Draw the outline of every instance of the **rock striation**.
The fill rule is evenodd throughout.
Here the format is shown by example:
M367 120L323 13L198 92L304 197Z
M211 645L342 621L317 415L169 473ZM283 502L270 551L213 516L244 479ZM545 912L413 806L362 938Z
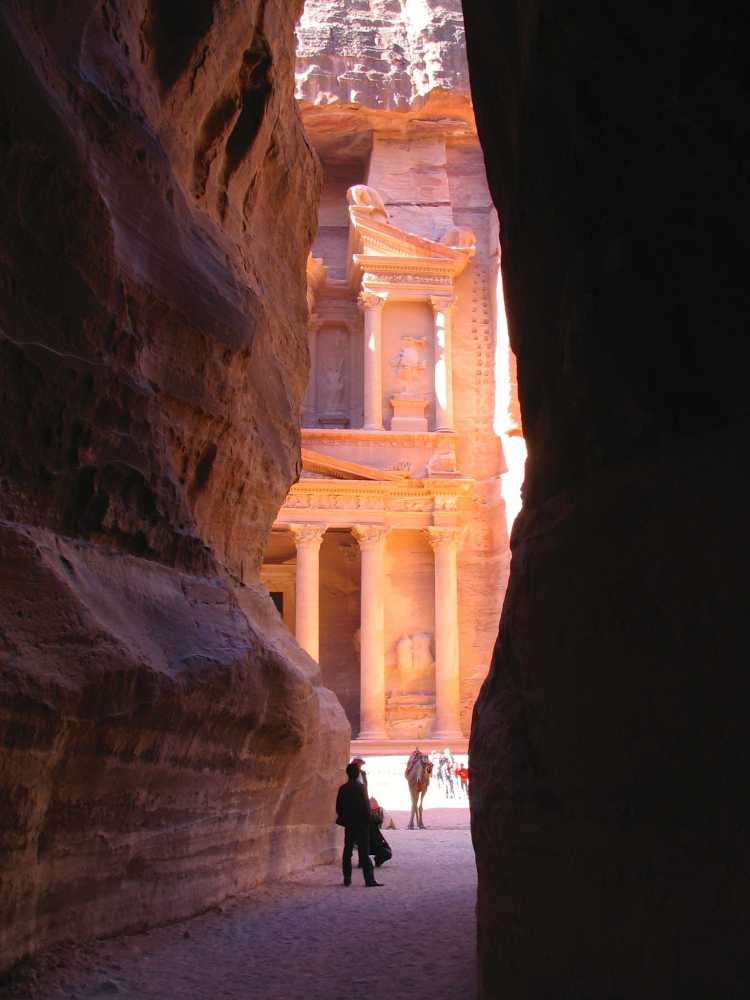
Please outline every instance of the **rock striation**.
M746 65L748 19L729 3L629 7L618 12L590 5L464 2L476 116L501 227L505 296L529 456L524 510L514 526L510 582L492 667L476 707L471 744L473 832L479 874L478 937L482 996L511 1000L566 997L739 997L750 988L748 852L750 601L745 577L750 545L746 521L750 356L748 348L750 201L746 184L750 145Z
M307 372L305 261L314 233L320 175L293 101L294 26L301 4L267 0L201 0L185 9L165 0L61 4L11 0L0 9L0 531L0 677L0 970L58 940L133 930L193 913L273 873L333 856L330 807L350 728L314 663L285 636L257 582L270 525L300 466L298 414Z

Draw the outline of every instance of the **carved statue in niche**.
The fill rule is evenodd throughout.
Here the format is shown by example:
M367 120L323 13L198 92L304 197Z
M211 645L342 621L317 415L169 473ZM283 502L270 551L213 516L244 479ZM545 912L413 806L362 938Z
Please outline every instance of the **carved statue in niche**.
M319 385L319 392L323 400L323 411L318 416L318 422L324 427L346 427L349 423L349 418L345 404L345 395L346 385L343 372L345 359L342 353L336 360L332 360L323 371Z
M330 412L341 412L344 408L344 402L345 384L343 376L343 369L344 359L340 358L327 368L323 376L323 386L326 410Z
M396 647L396 658L401 690L402 694L428 694L431 687L434 691L434 661L431 650L432 637L428 633L417 631L410 637L404 632Z
M426 338L415 338L404 335L401 339L404 346L390 362L391 366L396 368L396 376L406 382L408 387L411 383L419 378L420 374L426 367L426 362L419 357L418 348L424 348L426 344Z

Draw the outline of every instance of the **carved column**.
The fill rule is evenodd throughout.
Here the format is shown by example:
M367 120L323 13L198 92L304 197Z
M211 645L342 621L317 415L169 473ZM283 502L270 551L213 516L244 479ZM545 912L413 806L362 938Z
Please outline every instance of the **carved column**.
M435 387L436 405L436 431L450 431L454 430L453 409L452 349L452 313L457 299L451 296L431 296L430 300L433 308L435 337Z
M322 324L322 320L317 315L311 314L308 319L308 346L310 358L310 370L308 383L303 406L303 421L305 427L317 427L317 334Z
M364 315L364 430L383 430L382 415L383 411L382 392L382 332L382 310L387 297L364 291L359 295L359 303Z
M380 739L387 738L385 723L385 653L384 630L384 557L385 541L390 528L371 525L355 525L353 531L361 550L361 684L360 739Z
M460 540L466 529L455 527L429 527L426 532L435 556L435 624L436 676L436 725L435 738L447 741L462 737L460 718L460 685L458 639L458 603L456 554Z
M293 524L288 527L294 536L297 553L296 586L296 641L314 660L319 661L319 552L327 525L313 524Z

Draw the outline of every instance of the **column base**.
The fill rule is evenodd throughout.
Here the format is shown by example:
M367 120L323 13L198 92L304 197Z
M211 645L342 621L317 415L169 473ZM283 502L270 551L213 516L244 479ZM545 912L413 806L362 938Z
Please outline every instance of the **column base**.
M436 426L435 433L455 433L454 428L449 426Z
M445 741L448 742L452 740L465 740L466 738L460 730L444 730L435 732L431 738L435 740Z
M364 730L360 732L356 739L361 740L373 741L388 740L389 738L388 734L385 729L380 730Z
M381 424L365 424L362 429L367 430L384 431L385 427Z

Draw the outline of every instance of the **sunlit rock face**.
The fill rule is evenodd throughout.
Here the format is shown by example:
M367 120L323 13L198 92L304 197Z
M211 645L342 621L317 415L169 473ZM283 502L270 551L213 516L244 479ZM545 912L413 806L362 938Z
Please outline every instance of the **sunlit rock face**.
M514 529L511 577L493 664L475 711L471 752L473 827L479 874L479 955L484 997L726 998L748 995L750 711L747 493L750 281L750 202L746 183L750 129L746 65L749 25L726 3L607 8L592 3L528 5L465 0L466 30L477 118L501 226L504 284L529 456L525 508Z
M32 5L11 0L0 11L0 627L2 685L0 783L0 969L56 940L133 930L200 910L267 875L332 856L330 801L347 748L349 727L314 663L293 645L256 585L269 527L299 467L298 411L307 373L305 259L314 233L319 175L293 100L294 23L302 3L202 0L187 7L165 1Z
M419 109L432 90L439 87L451 93L470 93L462 13L460 0L351 0L307 0L298 30L297 95L300 100L319 106L325 106L336 101L385 111Z

